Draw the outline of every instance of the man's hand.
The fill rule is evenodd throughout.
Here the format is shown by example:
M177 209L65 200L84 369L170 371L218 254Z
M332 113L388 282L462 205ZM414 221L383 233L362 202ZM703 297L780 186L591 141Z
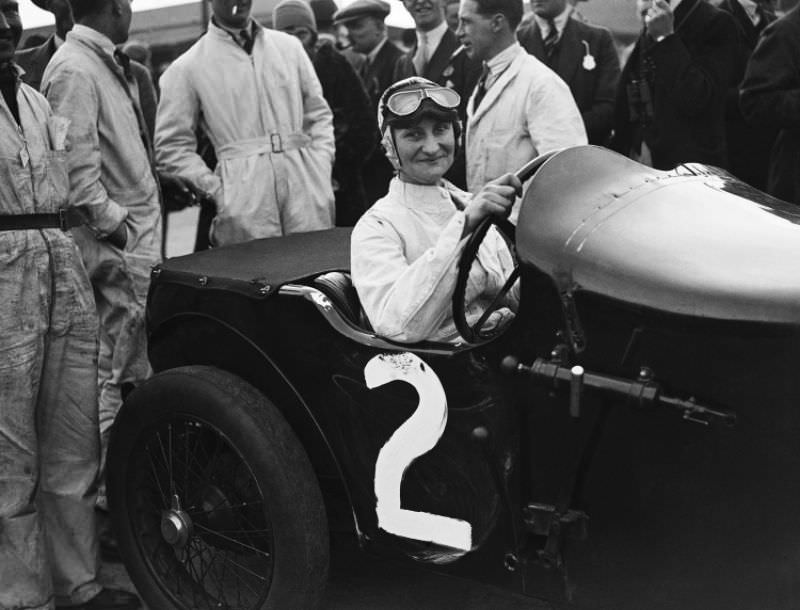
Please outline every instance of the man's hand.
M198 204L198 200L201 195L190 181L175 174L160 172L158 175L165 207L167 212L174 211L178 211L190 206Z
M664 37L674 33L674 15L669 3L665 0L654 0L650 7L644 14L644 22L648 33L653 39L657 41Z
M127 243L128 233L127 227L125 221L123 220L112 233L111 233L104 239L114 246L123 251Z
M473 198L464 211L466 218L464 234L472 232L483 219L489 216L495 216L499 218L507 218L510 213L516 197L522 194L522 185L520 181L514 174L508 173L486 184Z

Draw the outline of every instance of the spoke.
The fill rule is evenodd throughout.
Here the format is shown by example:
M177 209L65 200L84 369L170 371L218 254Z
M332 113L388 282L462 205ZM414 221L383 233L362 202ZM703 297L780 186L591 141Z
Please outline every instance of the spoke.
M206 515L210 514L219 510L230 510L263 504L263 500L259 500L251 502L244 502L237 504L223 506L227 500L223 499L209 510L203 509L198 509L194 511L186 511L191 517Z
M167 507L169 504L167 497L161 485L157 470L153 460L153 456L150 455L150 451L148 447L145 447L145 451L147 452L148 456L148 462L150 466L152 473L154 479L158 488L159 493L163 502Z
M255 552L266 557L270 557L270 553L259 549L253 546L247 545L231 537L223 535L216 531L210 529L198 523L195 523L195 527L203 530L215 536L217 536L223 539L237 545Z

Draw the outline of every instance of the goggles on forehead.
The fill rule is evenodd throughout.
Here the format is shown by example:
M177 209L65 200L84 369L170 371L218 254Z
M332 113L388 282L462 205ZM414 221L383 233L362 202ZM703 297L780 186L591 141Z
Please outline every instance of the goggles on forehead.
M429 99L434 103L439 106L446 109L457 109L461 99L458 93L446 87L437 87L421 88L399 91L389 96L386 102L386 109L393 114L400 117L411 115L418 109L425 99Z

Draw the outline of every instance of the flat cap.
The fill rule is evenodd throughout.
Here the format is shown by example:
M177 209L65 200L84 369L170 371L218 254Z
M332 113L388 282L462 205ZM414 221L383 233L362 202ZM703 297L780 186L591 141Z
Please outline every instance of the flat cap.
M389 15L391 9L389 4L383 0L356 0L337 11L333 17L334 23L344 23L368 16L383 18Z

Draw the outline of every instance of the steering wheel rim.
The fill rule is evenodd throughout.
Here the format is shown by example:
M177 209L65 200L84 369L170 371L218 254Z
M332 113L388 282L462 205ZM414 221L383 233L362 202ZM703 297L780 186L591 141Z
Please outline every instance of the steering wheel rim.
M476 343L480 338L480 330L491 312L497 309L501 297L509 291L514 282L507 281L501 290L478 321L471 327L467 321L464 300L469 272L476 257L479 248L491 226L495 225L511 242L515 244L515 226L505 218L487 217L480 222L470 235L458 262L458 273L452 297L452 313L455 326L462 338L469 343ZM560 149L537 156L515 172L518 179L523 183L533 176L544 163L562 150ZM511 276L519 274L516 266Z

